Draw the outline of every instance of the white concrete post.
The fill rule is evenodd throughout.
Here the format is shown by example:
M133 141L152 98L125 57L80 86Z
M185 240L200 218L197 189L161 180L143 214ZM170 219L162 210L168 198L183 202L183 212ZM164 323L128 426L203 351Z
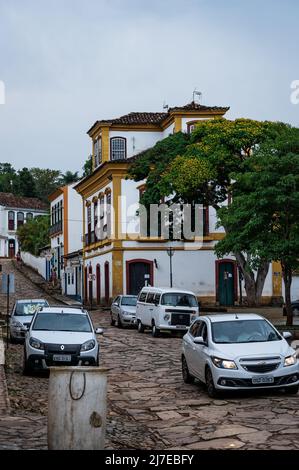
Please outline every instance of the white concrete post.
M48 411L48 448L52 450L100 450L104 449L105 442L106 420L107 369L96 367L50 367Z

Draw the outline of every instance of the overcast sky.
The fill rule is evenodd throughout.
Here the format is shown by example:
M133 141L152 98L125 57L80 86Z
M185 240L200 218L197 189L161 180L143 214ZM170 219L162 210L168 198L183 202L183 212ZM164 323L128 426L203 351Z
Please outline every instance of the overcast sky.
M0 0L0 79L6 86L6 103L0 106L0 162L9 161L17 168L37 166L61 169L80 170L91 149L87 131L95 120L119 116L132 111L162 111L163 101L171 106L183 105L191 101L194 87L203 93L202 104L231 106L228 118L243 117L284 121L299 126L299 106L290 103L291 82L299 78L299 2L294 0L45 0Z

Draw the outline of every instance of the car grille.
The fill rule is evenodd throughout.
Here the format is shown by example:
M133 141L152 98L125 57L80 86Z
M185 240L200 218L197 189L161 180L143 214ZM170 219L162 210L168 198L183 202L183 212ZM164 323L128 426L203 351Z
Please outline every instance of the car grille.
M242 365L243 368L249 372L260 373L265 373L270 372L278 368L279 364L279 363L277 364L265 364L257 365L259 364L253 365Z
M274 356L276 357L254 358L246 358L240 360L241 365L246 371L256 373L267 373L276 370L279 366L281 362L281 361L280 357Z
M190 314L176 313L172 313L171 318L171 325L180 325L189 326L190 324Z
M81 345L73 344L45 344L45 353L48 354L56 354L79 355L80 353ZM62 350L61 346L64 346Z

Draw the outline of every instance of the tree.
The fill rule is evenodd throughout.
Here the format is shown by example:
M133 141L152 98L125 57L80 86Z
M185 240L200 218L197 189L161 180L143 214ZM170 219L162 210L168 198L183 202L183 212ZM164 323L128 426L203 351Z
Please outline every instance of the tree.
M245 162L242 173L234 174L234 197L231 206L219 210L219 217L229 228L226 238L217 244L216 250L219 255L223 255L235 249L251 252L249 263L252 269L260 269L261 260L281 262L283 274L288 325L292 325L291 293L292 271L299 268L299 129L285 125L281 132L273 142L264 144L259 148L254 157Z
M58 188L61 184L60 178L61 176L61 172L57 170L46 169L42 169L37 167L35 167L30 170L33 178L34 178L36 191L36 196L44 202L49 203L48 196Z
M93 170L92 165L92 155L90 155L85 162L83 168L82 166L83 172L83 177L86 177L91 175Z
M35 181L32 175L30 170L28 168L24 167L23 169L18 171L17 176L13 190L14 193L20 196L27 197L36 197L36 190Z
M146 190L141 199L141 203L148 207L151 204L158 204L163 197L172 195L168 202L193 203L198 203L211 206L218 212L232 189L231 178L232 173L241 170L243 162L252 157L261 144L269 139L273 139L280 129L280 124L242 119L231 121L223 119L215 119L199 122L190 136L186 134L178 133L163 140L147 151L133 164L129 172L130 177L138 181L147 177ZM234 249L233 253L237 260L244 277L248 303L255 305L259 303L261 294L269 267L269 262L265 261L261 264L261 268L255 273L250 266L246 254ZM224 225L226 233L230 228Z
M0 163L0 192L11 192L13 189L15 183L16 177L16 172L15 170L10 163Z
M61 180L61 185L67 185L75 182L79 180L80 179L78 173L78 171L74 172L74 173L70 171L65 171L67 172L63 174Z
M48 215L43 216L38 216L31 220L26 222L26 223L18 228L17 233L18 239L22 250L30 253L36 256L39 254L39 249L49 244L50 243L49 232L50 219Z

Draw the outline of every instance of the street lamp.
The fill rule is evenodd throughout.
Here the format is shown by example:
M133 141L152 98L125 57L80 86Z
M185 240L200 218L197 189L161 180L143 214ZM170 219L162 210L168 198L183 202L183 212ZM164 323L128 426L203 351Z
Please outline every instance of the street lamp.
M169 257L170 261L170 287L173 287L173 282L172 265L172 258L174 254L174 251L172 247L168 247L170 248L167 248L167 253Z

